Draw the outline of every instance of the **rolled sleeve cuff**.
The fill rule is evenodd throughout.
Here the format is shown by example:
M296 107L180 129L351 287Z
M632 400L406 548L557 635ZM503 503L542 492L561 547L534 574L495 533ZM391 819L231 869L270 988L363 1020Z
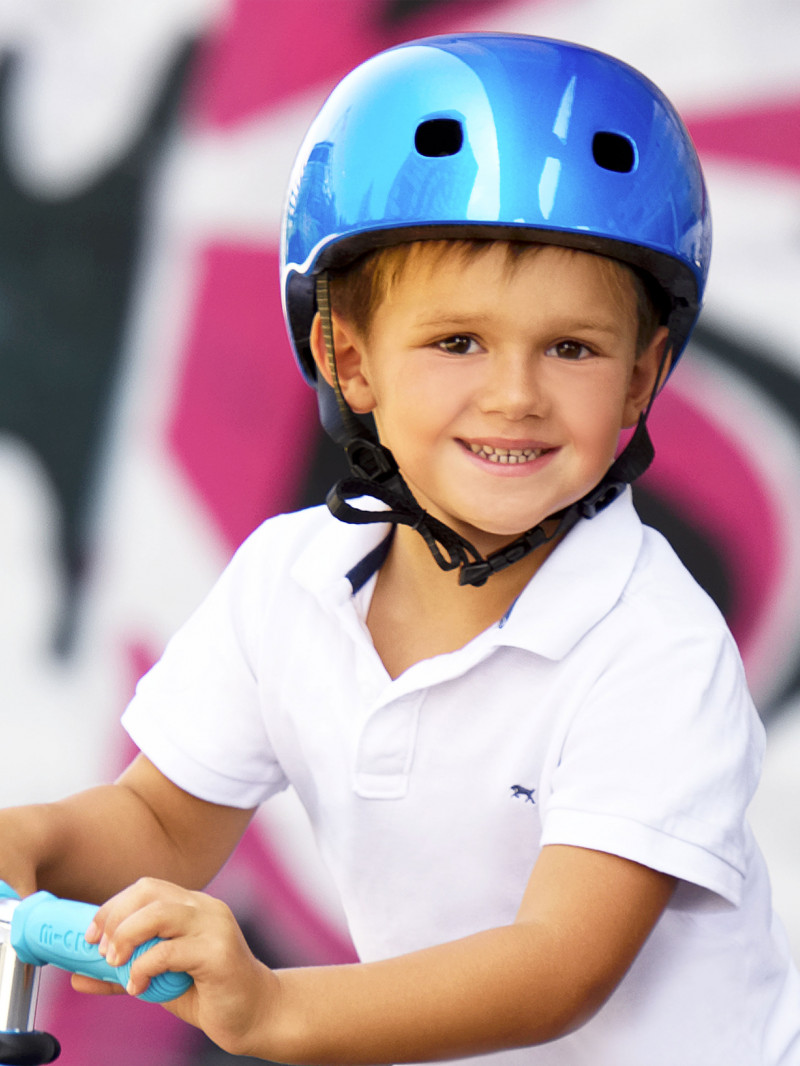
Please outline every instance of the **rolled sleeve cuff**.
M138 714L132 706L123 715L122 724L132 741L167 778L188 793L207 802L243 809L252 809L286 787L287 783L280 766L274 765L257 780L247 780L210 767L185 749L185 740L178 744L158 725L152 716Z
M743 886L743 873L733 865L701 845L677 837L662 830L625 817L559 808L548 811L544 824L541 842L543 846L557 844L581 847L616 855L705 888L717 894L735 906L741 905Z

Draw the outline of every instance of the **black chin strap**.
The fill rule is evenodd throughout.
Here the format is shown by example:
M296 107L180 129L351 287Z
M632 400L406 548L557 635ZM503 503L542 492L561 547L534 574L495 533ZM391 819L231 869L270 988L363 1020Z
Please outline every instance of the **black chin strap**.
M327 495L327 506L337 519L351 524L384 523L407 525L421 534L440 568L446 571L460 568L459 584L480 587L494 574L515 563L544 544L565 534L582 518L592 518L620 495L627 485L647 469L655 455L643 415L631 440L601 481L593 490L567 508L551 516L556 525L548 534L543 523L526 532L509 544L484 558L470 542L424 510L410 492L390 451L379 443L361 438L350 442L345 448L352 475L341 479ZM375 510L352 507L350 500L367 497L380 502L386 509Z
M655 395L655 390L628 443L596 487L575 503L546 519L547 523L555 522L555 527L548 534L544 522L529 530L503 548L485 557L466 539L423 509L409 490L389 449L379 443L366 425L356 418L345 402L339 385L334 357L327 278L323 274L317 281L317 297L329 365L334 383L333 389L320 380L318 387L320 413L324 428L334 440L344 446L351 474L340 480L329 492L326 501L328 508L337 519L350 524L387 523L412 527L423 537L438 566L445 571L460 568L459 584L480 587L494 574L517 562L546 543L565 534L582 518L592 518L617 498L631 482L643 474L654 458L654 450L645 422ZM364 509L352 506L350 501L368 497L383 505L382 509Z

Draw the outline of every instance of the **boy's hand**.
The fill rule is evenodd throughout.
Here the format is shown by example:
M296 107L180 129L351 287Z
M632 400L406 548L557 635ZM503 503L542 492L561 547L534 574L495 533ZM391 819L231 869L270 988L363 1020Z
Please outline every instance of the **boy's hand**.
M162 972L188 972L195 982L191 989L179 998L164 1006L183 1020L203 1030L219 1046L233 1054L248 1054L253 1034L264 1019L277 992L277 977L253 956L230 909L220 901L202 893L190 891L166 882L145 877L101 906L86 934L87 941L99 944L100 952L113 967L125 964L139 945L156 936L163 940L134 961L127 991L134 996L145 991L151 978ZM74 976L73 985L78 991L106 993L113 991L112 986Z

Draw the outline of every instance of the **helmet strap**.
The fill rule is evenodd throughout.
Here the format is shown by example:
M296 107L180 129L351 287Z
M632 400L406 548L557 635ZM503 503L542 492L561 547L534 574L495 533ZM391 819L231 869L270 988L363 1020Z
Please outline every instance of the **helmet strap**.
M327 495L326 502L331 513L341 521L352 524L386 523L410 526L423 537L437 565L446 572L460 567L459 584L480 587L494 574L517 562L543 545L566 534L581 518L591 519L612 502L650 466L655 454L646 424L669 354L669 345L665 348L657 378L657 383L628 443L598 484L580 499L526 532L509 544L485 557L465 538L422 508L409 489L392 454L348 406L341 389L335 359L328 279L324 273L317 278L317 304L320 315L327 362L334 387L318 380L319 405L323 426L332 438L344 447L351 474L337 482ZM350 501L369 497L383 505L380 509L354 507ZM547 533L544 522L556 522L555 528Z

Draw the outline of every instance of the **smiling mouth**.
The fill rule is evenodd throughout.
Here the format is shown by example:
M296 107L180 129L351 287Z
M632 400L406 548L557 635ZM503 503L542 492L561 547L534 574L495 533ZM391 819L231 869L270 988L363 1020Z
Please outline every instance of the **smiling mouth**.
M467 448L474 454L493 463L504 464L522 464L533 461L545 453L549 449L541 448L531 448L507 449L493 447L486 445L467 443Z

